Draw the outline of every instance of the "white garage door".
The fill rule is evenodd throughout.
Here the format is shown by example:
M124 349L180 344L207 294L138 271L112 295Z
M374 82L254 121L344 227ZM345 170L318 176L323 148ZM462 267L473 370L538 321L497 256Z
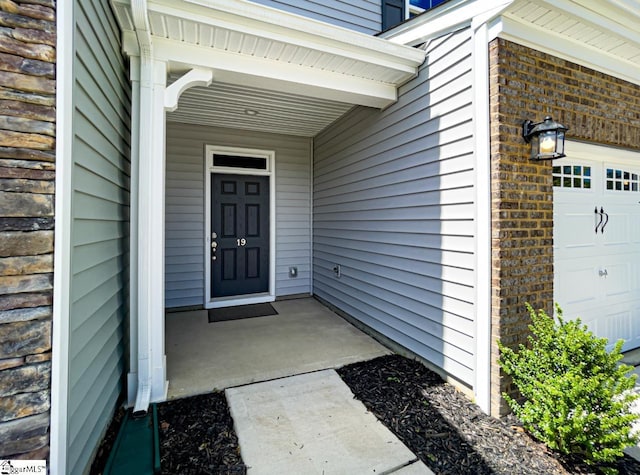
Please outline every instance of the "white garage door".
M595 334L609 339L610 345L619 339L625 339L624 351L640 346L640 154L603 147L567 142L567 157L553 162L554 186L554 298L561 306L567 318L580 317Z

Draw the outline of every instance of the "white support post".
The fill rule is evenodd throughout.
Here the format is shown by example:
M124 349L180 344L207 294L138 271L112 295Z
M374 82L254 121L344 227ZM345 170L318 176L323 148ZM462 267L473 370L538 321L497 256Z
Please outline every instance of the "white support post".
M137 241L138 263L138 386L134 412L146 412L151 401L165 400L167 391L166 364L164 345L164 203L165 179L165 113L164 104L166 80L166 63L155 60L143 51L141 58L140 102L139 115L140 125L139 129L138 208L138 237Z
M146 175L145 179L148 187L145 191L148 199L149 213L148 227L141 237L147 245L150 292L151 301L149 306L151 351L151 401L166 400L168 385L166 374L165 335L165 290L164 286L165 264L165 147L166 142L165 115L165 94L167 70L166 63L153 60L153 93L150 113L148 117L152 139L148 159L141 162L146 168L140 170L141 176Z

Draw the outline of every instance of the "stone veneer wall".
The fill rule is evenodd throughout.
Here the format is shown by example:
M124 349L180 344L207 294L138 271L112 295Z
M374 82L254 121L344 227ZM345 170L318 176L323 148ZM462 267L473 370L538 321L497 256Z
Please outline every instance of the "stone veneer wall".
M1 0L0 5L0 458L48 459L50 415L52 302L55 153L55 58L56 32L54 0L27 0L21 1Z
M498 353L497 339L512 347L527 340L529 319L524 307L525 301L550 313L553 309L553 202L552 167L549 162L533 162L528 159L530 148L521 137L521 125L526 118L538 122L547 114L570 129L567 134L568 138L633 149L640 149L640 87L577 64L501 39L496 39L489 45L490 63L491 191L492 207L492 337L491 402L493 415L504 415L509 409L500 395L504 391L515 394L511 381L502 374L497 364Z

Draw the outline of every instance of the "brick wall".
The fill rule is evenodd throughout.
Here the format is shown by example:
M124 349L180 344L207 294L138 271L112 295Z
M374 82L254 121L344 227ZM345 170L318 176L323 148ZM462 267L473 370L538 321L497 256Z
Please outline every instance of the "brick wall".
M0 4L0 296L0 458L48 459L49 434L53 249L55 114L55 0L45 0L18 2L3 0Z
M491 379L493 415L502 415L509 409L500 396L503 391L515 393L510 381L502 375L496 362L499 355L496 343L498 339L512 347L527 340L529 319L524 307L525 301L550 313L553 309L553 188L550 162L533 162L528 159L530 148L521 137L522 123L526 118L538 122L548 115L569 128L568 138L634 149L640 149L640 87L568 61L501 39L496 39L490 45L490 97L492 229L492 363Z

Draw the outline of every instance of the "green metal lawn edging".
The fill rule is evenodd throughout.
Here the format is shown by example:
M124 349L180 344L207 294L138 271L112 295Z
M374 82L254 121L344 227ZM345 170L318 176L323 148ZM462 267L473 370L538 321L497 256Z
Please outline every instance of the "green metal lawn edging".
M104 469L104 475L150 475L160 473L160 458L158 424L156 404L151 404L151 411L147 412L143 417L137 418L132 417L129 410L125 415L117 437Z

